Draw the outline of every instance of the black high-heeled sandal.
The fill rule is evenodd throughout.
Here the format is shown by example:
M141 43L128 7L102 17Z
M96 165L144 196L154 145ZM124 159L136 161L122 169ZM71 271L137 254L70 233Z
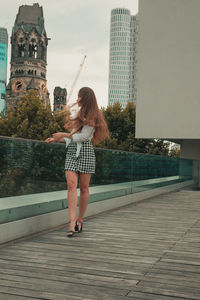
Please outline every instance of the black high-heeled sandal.
M69 231L67 231L67 237L70 238L74 236L76 232L71 230Z
M67 231L67 237L72 238L70 237L74 237L75 233L77 232L75 228L76 228L76 222L74 221L75 222L71 222L71 224L74 224L74 230L71 230Z
M79 233L82 232L83 224L83 222L77 221L76 222L75 227L75 231Z

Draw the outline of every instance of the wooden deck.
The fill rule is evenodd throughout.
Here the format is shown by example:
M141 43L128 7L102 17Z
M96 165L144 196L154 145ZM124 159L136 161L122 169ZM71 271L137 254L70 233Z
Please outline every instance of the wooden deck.
M160 196L141 202L124 207L120 209L85 220L83 232L71 240L65 236L66 228L63 228L5 246L0 249L0 300L50 299L57 300L67 299L72 300L78 299L91 300L132 300L146 299L161 300L200 299L200 192L183 190L178 192Z

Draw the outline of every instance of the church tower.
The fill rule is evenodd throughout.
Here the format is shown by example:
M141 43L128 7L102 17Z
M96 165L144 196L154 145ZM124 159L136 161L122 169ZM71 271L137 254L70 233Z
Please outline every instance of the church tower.
M67 99L66 101L67 96L67 92L66 88L56 87L55 86L54 93L54 111L62 111L66 110L66 105Z
M41 99L46 105L50 104L49 95L47 88L46 72L47 60L47 50L48 40L44 25L43 8L37 3L30 5L23 5L19 7L19 9L12 32L11 41L11 66L10 79L7 88L7 93L6 100L7 108L16 108L19 100L24 95L31 89L38 90Z

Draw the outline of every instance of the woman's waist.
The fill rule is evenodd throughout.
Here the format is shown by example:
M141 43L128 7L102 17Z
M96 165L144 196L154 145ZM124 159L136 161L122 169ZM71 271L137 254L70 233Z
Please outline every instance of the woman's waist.
M90 140L83 141L79 142L77 140L77 142L72 140L70 144L75 144L75 145L79 144L84 145L90 144L93 145L92 141Z

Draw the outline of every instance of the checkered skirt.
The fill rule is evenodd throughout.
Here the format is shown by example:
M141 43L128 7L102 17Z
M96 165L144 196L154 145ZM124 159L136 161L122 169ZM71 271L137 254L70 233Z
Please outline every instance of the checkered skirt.
M83 173L87 173L91 174L95 173L95 163L96 161L94 149L91 141L85 141L83 142L82 143L80 153L78 157L76 157L77 146L77 142L70 142L70 143L67 148L67 151L65 163L65 170L69 170L71 171Z

